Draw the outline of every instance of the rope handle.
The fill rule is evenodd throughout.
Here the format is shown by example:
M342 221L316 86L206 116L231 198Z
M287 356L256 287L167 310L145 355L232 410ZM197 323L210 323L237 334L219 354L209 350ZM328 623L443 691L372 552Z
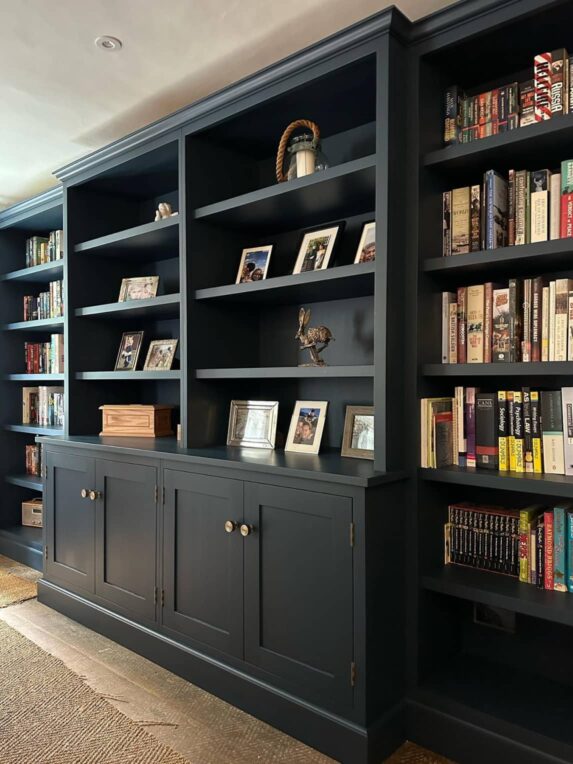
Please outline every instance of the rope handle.
M283 171L284 163L284 158L288 142L293 132L300 128L305 128L311 130L313 134L313 141L318 144L320 137L320 131L317 124L309 120L304 119L300 119L294 121L287 127L282 136L279 143L276 161L276 176L279 183L283 182L287 180L287 176L285 176Z

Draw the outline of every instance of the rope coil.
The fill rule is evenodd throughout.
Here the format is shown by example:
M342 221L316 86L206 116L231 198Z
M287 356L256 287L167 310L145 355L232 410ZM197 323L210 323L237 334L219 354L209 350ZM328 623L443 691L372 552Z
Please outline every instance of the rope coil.
M293 132L301 127L312 131L313 135L313 141L317 146L320 138L320 130L317 124L309 120L303 119L292 121L285 130L280 140L277 153L276 164L276 176L279 183L285 182L288 178L283 172L284 162L284 158L288 142Z

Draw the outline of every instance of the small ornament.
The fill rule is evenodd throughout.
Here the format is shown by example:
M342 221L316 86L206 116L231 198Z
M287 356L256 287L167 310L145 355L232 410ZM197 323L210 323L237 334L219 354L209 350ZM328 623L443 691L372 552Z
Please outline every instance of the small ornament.
M329 345L330 341L335 339L328 327L322 325L314 328L307 328L310 321L311 309L306 310L301 307L299 313L299 328L295 338L299 340L301 350L309 349L312 363L298 364L301 366L327 366L326 362L318 355Z
M160 220L174 216L178 214L177 212L173 212L170 204L166 202L160 202L156 211L154 221L156 222Z
M320 131L317 124L309 120L301 119L291 123L284 132L279 143L276 162L276 176L279 183L308 175L320 170L326 169L328 165L320 149ZM303 128L313 131L295 137L291 139L293 132L299 128ZM286 176L284 172L284 158L287 151L290 155L289 167Z

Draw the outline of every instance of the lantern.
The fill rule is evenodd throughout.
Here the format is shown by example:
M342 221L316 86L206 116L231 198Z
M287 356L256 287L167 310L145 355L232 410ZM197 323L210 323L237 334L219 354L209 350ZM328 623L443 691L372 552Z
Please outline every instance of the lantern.
M320 147L320 131L316 123L306 120L296 120L289 125L281 137L277 154L276 167L276 174L278 183L312 174L327 167L326 161ZM300 128L310 129L313 133L305 133L291 138L293 132ZM285 152L290 155L288 169L285 176L284 171Z

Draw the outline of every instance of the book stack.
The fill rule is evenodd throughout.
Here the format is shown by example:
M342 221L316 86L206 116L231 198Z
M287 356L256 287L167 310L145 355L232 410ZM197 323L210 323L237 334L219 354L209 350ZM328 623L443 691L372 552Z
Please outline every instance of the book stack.
M565 502L553 507L534 505L521 508L508 508L464 502L450 505L448 509L448 521L444 527L444 551L446 564L460 565L503 574L517 578L522 582L550 591L573 592L573 504Z
M42 449L41 445L34 444L34 445L25 445L25 459L26 473L35 476L41 476L42 472Z
M459 288L455 291L442 293L442 363L483 363L573 361L573 279L565 278L550 280L544 277L534 277L497 283L491 282Z
M494 170L485 172L481 183L444 192L442 196L442 255L449 256L504 247L573 237L573 160L564 160L556 172L546 169L532 171L524 170L509 170L506 178Z
M39 386L37 387L22 387L22 423L47 427L64 427L64 388L57 386Z
M31 267L55 261L63 258L63 246L64 238L62 230L51 231L48 237L34 236L26 240L26 267Z
M63 281L54 281L49 283L49 291L40 293L38 296L31 296L27 295L23 297L24 311L24 321L40 320L59 317L63 316Z
M486 92L477 94L466 94L457 84L446 89L444 100L444 144L449 145L472 142L495 134L566 114L573 108L573 65L565 48L549 51L534 56L531 78L520 83L512 82Z
M59 374L64 372L64 337L60 334L52 334L50 342L42 343L38 343L24 342L25 354L26 373L31 374Z

